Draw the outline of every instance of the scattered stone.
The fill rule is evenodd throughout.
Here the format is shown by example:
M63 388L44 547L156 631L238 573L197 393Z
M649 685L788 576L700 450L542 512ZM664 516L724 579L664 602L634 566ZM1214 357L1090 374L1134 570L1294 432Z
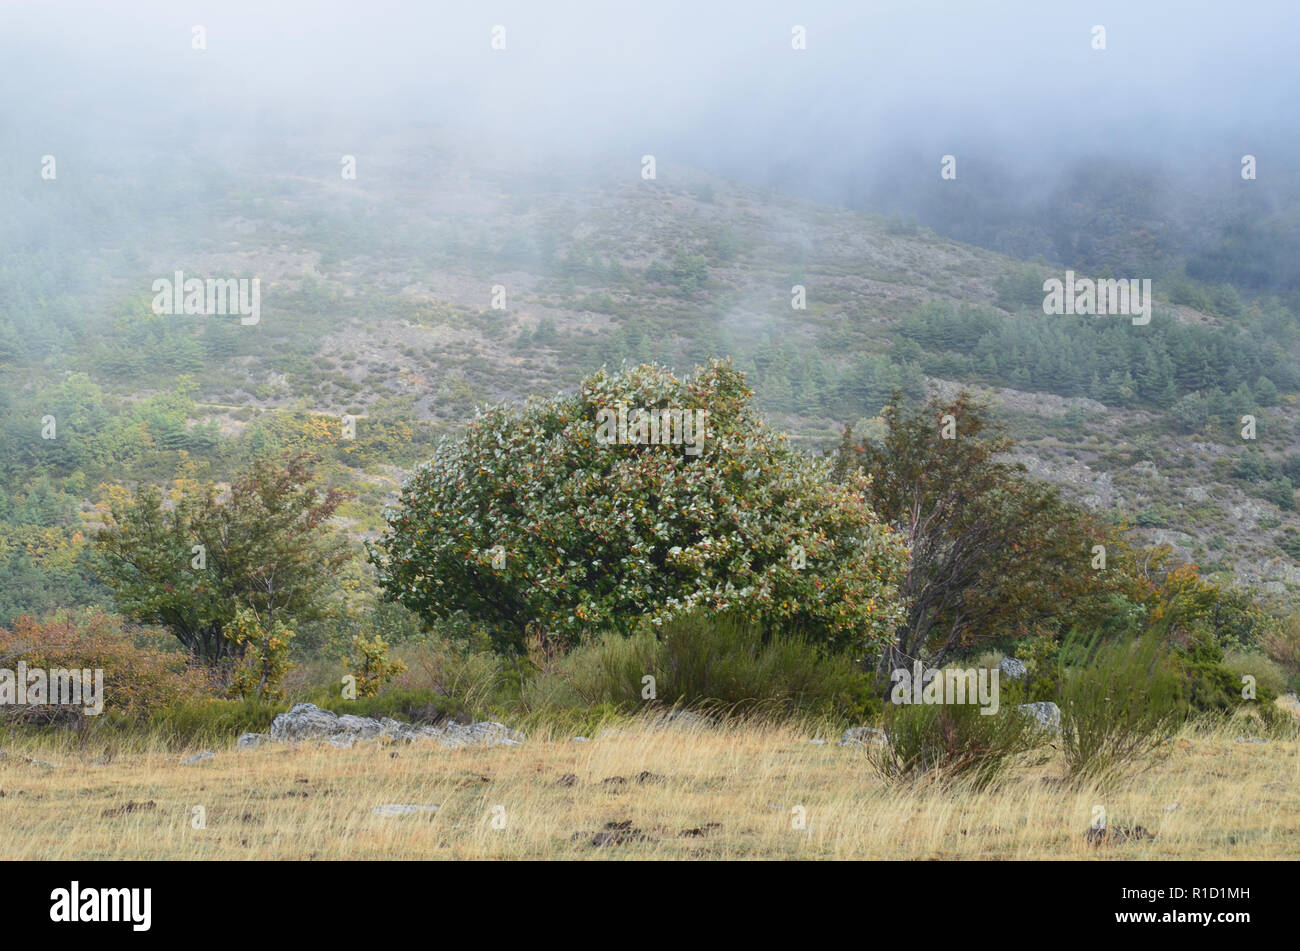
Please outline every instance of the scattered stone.
M205 751L181 760L182 764L193 764L214 758L215 754L210 751Z
M570 742L575 743L584 743L589 742L588 738L584 736L576 736L571 738Z
M272 738L267 734L247 732L240 735L237 741L237 749L249 749L256 748L272 741Z
M998 663L997 668L1001 671L1002 675L1012 680L1017 680L1026 676L1028 672L1027 667L1024 663L1018 659L1009 657L1004 657Z
M643 771L634 778L640 784L661 784L665 782L667 777L647 771Z
M596 737L597 740L613 738L618 738L632 736L629 732L614 728L607 728L601 730Z
M614 787L625 785L627 781L624 777L618 776L613 776L607 778L602 781L601 786Z
M1174 811L1179 808L1180 804L1178 800L1163 807L1165 812L1170 812Z
M1268 739L1257 737L1239 737L1236 738L1236 742L1241 743L1251 743L1264 744L1268 742Z
M817 745L826 745L828 740L817 738L815 738L808 741L810 744Z
M1119 826L1091 827L1087 830L1086 836L1088 843L1095 846L1119 844L1126 841L1135 840L1154 840L1156 836L1139 824L1132 827Z
M384 804L373 807L372 815L383 817L395 817L427 812L437 812L440 807L436 805L402 804Z
M1061 713L1059 707L1052 701L1040 701L1018 705L1015 709L1024 711L1035 719L1041 728L1057 733L1061 731Z
M444 748L458 748L466 746L519 746L526 739L525 735L498 722L484 721L466 725L450 722L440 726L410 724L387 718L377 719L348 715L339 716L309 703L295 704L288 713L278 715L273 722L269 739L289 743L310 740L322 741L347 749L357 742L368 740L390 740L410 742L431 738ZM239 746L247 749L241 736Z
M871 743L879 744L887 742L887 734L882 730L863 726L847 729L838 744L842 747L862 748Z
M578 778L576 774L569 773L561 776L557 781L557 785L561 786L570 787L575 786L578 782Z
M156 808L156 802L152 800L145 802L139 802L129 801L125 804L116 808L105 810L101 815L106 818L116 817L138 812L151 811Z

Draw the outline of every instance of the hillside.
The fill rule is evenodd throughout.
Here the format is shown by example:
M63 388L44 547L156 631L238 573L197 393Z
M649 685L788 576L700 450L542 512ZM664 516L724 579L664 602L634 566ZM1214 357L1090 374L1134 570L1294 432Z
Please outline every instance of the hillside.
M369 142L350 181L325 143L299 136L234 158L191 148L175 173L173 154L147 156L125 173L105 166L4 195L14 213L0 229L0 465L3 469L0 618L105 598L84 569L84 543L115 484L226 476L234 461L268 444L299 445L324 453L333 478L359 493L341 514L354 538L374 536L382 507L440 434L462 426L478 404L564 390L601 364L656 361L685 370L711 356L730 355L745 372L771 422L812 452L831 449L846 422L863 435L895 386L912 397L966 386L994 403L1020 443L1018 455L1031 472L1229 580L1289 601L1300 583L1300 528L1292 484L1300 480L1300 432L1292 418L1300 385L1295 313L1282 301L1187 281L1155 283L1155 318L1145 327L1121 317L1044 316L1041 281L1063 270L962 244L906 221L814 203L660 161L654 181L643 180L639 161L577 169L472 153L430 130L423 136ZM246 327L235 317L154 315L152 282L179 270L187 276L261 279L261 320ZM1241 439L1239 417L1257 416L1257 439ZM340 435L342 415L357 416L355 441ZM41 419L58 419L58 438L41 439ZM806 309L792 307L793 286L806 288Z

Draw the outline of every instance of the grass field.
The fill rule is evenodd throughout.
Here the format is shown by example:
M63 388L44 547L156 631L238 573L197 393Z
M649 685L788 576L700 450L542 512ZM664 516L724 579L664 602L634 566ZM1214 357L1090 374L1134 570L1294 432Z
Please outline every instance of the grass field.
M215 756L191 765L159 744L107 750L102 744L8 739L0 766L0 858L12 859L692 859L1276 859L1300 857L1300 741L1241 742L1243 725L1184 730L1144 771L1107 789L1067 787L1059 751L1016 766L999 786L981 793L957 784L888 789L869 768L864 750L812 743L806 728L752 724L720 729L653 728L634 719L617 732L582 744L536 732L524 746L447 751L430 744L400 745L214 748ZM1111 827L1141 825L1156 837L1091 844L1086 833L1101 806ZM375 814L383 804L440 807L397 815Z

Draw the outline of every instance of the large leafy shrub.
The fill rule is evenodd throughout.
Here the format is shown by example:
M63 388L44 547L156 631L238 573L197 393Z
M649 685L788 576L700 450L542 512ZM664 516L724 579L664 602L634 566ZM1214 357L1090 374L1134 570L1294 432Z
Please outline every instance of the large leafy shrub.
M641 366L618 373L599 372L584 381L578 394L488 408L455 440L445 441L404 487L399 509L388 513L389 530L370 551L386 592L429 621L461 610L490 626L496 646L518 650L534 631L562 646L603 632L631 633L644 617L656 624L696 607L741 609L766 625L797 625L819 643L865 651L887 640L904 615L896 594L906 555L903 543L875 517L865 500L865 480L830 484L824 462L807 459L766 427L750 406L752 392L731 364L714 361L686 382L655 366ZM706 411L707 429L696 454L686 445L603 444L597 437L599 412L619 408Z

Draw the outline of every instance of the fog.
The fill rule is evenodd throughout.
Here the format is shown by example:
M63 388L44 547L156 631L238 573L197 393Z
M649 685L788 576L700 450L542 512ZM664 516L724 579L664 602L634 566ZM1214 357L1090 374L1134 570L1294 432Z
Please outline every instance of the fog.
M1233 176L1244 152L1280 172L1293 155L1300 8L1289 2L988 2L638 4L564 3L424 4L377 0L365 3L8 3L0 8L0 124L7 160L35 150L83 153L87 162L168 142L219 149L296 127L352 150L361 131L395 133L425 124L445 129L462 141L532 159L567 163L620 155L633 164L645 153L832 201L860 204L883 192L897 200L897 178L916 168L935 179L942 154L1038 181L1083 154L1154 162L1190 176ZM206 50L190 48L195 24L206 29ZM491 29L505 27L505 50L491 49ZM792 28L806 29L806 50L792 50ZM1095 25L1105 26L1106 49L1092 48Z

